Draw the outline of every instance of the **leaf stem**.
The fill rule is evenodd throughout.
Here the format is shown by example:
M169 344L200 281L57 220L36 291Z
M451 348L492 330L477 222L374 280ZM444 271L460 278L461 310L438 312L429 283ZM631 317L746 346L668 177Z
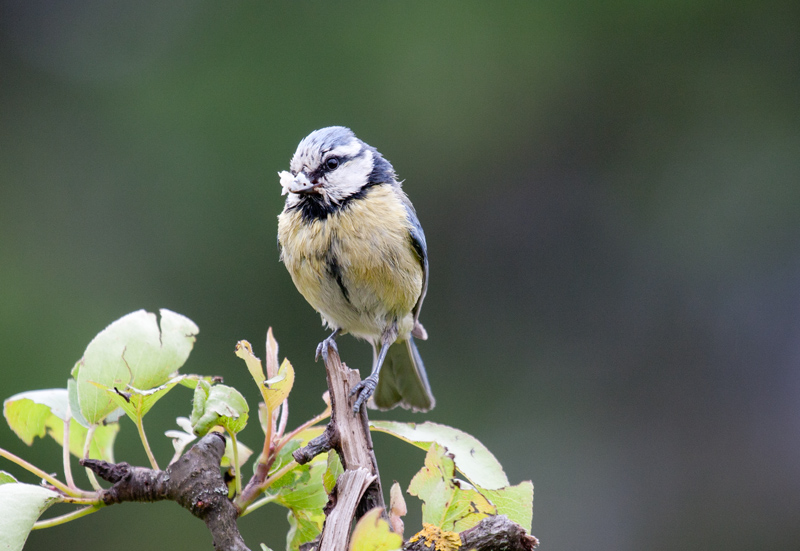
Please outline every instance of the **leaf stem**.
M273 427L273 411L270 410L268 405L266 406L267 414L265 432L265 439L263 449L262 458L262 462L266 462L269 461L272 444L272 439L273 435L272 431Z
M241 512L240 517L250 512L250 508L254 502L255 498L266 489L275 481L298 466L298 463L294 460L293 460L274 472L258 485L257 489L253 493L248 492L252 497L246 502L239 501L240 494L234 501L234 503ZM263 505L263 503L259 505L259 507Z
M42 529L60 525L93 513L100 509L104 505L101 503L88 506L63 515L36 522L31 529L35 530Z
M59 481L54 477L28 462L23 459L0 447L0 457L3 457L25 469L46 481L65 494L74 497L80 497L86 494L70 487Z
M62 457L65 479L68 486L72 489L77 489L74 482L71 467L70 444L70 417L69 414L64 422L64 425L62 447Z
M82 457L88 460L92 441L95 432L98 425L92 424L87 431ZM92 487L97 491L103 490L93 471L87 468L85 470Z
M235 476L235 490L238 497L242 492L242 481L241 483L242 476L240 470L239 456L238 449L238 444L236 434L230 430L226 429L231 438L232 447L233 449Z
M278 438L282 437L285 431L287 425L288 419L288 398L281 403L279 418L278 427L276 434Z
M143 417L137 411L137 416L135 422L144 448L151 465L154 470L160 470L155 458L150 447L143 427Z
M275 453L278 453L282 447L302 431L313 426L328 417L329 417L331 412L330 407L323 411L323 412L299 426L283 437L276 446Z
M267 478L260 486L260 491L264 491L276 480L280 478L295 468L299 466L295 460L292 460L284 466L276 471Z
M239 516L240 518L252 512L266 504L274 500L278 497L275 495L268 495L270 496L265 496L249 505Z

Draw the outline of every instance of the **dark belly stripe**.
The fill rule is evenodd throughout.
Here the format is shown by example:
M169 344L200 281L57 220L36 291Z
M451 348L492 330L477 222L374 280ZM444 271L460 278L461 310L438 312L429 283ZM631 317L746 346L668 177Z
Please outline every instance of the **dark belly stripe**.
M335 256L331 256L328 260L328 272L335 280L348 304L351 304L349 297L349 293L346 287L343 282L342 277L341 271L337 260Z

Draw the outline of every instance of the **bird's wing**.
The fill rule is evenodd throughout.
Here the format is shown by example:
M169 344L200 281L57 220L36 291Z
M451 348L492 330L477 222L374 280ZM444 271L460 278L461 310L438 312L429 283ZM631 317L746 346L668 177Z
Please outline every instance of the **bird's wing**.
M421 293L417 301L412 310L415 322L418 321L420 310L427 291L429 270L426 239L424 233L413 206L406 196L403 201L410 227L409 233L412 247L417 254L423 271L423 277Z

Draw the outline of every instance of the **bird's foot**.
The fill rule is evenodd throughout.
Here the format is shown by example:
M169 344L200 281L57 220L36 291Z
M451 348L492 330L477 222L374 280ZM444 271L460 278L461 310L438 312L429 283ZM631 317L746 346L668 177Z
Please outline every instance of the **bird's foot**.
M353 387L350 392L351 397L357 394L357 399L353 407L354 413L359 413L362 405L371 397L375 390L378 382L378 373L373 373Z
M325 339L317 346L315 356L315 361L319 361L318 360L321 355L323 359L326 363L328 360L328 354L331 349L338 353L338 348L335 341L338 332L335 332Z

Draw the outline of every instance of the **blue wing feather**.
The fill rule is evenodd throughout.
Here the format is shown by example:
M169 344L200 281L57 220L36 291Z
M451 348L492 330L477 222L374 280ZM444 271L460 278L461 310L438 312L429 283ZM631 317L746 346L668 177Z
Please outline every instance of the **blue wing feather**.
M409 234L412 246L419 257L420 263L423 270L423 279L421 293L412 311L414 315L415 322L418 320L422 304L427 291L429 270L428 261L426 238L413 206L408 199L404 196L403 201L410 226Z

